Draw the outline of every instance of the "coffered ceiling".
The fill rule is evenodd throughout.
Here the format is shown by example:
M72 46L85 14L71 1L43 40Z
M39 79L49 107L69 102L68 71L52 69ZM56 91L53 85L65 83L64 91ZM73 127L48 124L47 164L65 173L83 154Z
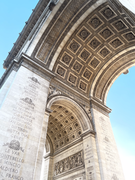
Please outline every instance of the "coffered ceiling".
M133 19L129 16L127 12L117 7L113 1L108 1L97 8L84 19L82 23L78 26L67 40L67 41L60 52L58 57L54 65L53 70L59 80L65 83L72 88L84 95L89 97L91 86L97 74L108 61L119 53L129 47L133 46L135 42L135 24ZM50 32L50 36L48 35L45 40L40 47L37 53L35 54L37 58L45 62L48 67L49 65L49 58L47 61L47 50L50 45L49 41L53 41L52 36L53 35L54 39L60 35L59 33L63 24L63 18L67 21L70 15L68 13L70 12L69 9L64 9L63 15L68 12L64 18L61 13L58 20L59 23L61 18L61 25L54 22L59 26L55 29L56 33L52 34L54 31ZM53 57L54 52L57 52L57 48L53 46L50 52L49 57ZM74 1L70 2L68 6L70 6L70 3L75 6ZM64 28L63 31L67 31L68 34L69 29ZM71 12L76 11L71 9ZM80 0L78 4L79 7ZM72 25L73 26L72 22L70 22ZM62 42L62 36L61 39Z
M73 142L79 138L82 133L81 127L76 117L71 110L70 110L63 106L57 105L52 105L51 110L52 108L52 112L49 117L49 120L47 133L49 137L50 138L53 145L54 152L67 145Z

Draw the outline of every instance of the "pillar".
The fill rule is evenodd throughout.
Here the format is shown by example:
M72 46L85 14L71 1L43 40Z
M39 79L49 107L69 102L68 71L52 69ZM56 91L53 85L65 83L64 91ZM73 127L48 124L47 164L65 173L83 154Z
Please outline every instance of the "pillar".
M39 158L41 160L42 158L42 163L41 161L40 166L41 172L39 176L40 178L40 180L48 180L49 176L50 168L51 156L47 155L49 156L45 157L49 152L50 155L50 150L47 154L46 151L45 145L46 141L46 136L48 124L49 119L49 115L51 111L48 110L50 109L46 109L45 115L45 119L44 123L45 122L42 133L43 139L42 137L41 149L41 154L42 156L43 157ZM43 152L42 150L44 149L44 153L42 153ZM38 180L38 175L37 178ZM53 164L52 165L53 167Z
M83 141L84 157L85 168L86 176L86 180L101 180L99 166L97 152L96 148L95 135L93 133L89 132L88 134L83 137Z
M44 118L49 86L49 81L23 66L20 66L6 95L0 108L0 179L3 180L39 180L42 153L43 153L43 144L45 140L45 133L43 136L43 130L46 134L46 129L44 130L46 123Z
M44 170L43 168L44 173L43 178L40 180L53 180L54 172L53 157L49 156L48 156L44 158Z
M94 127L96 132L96 144L98 156L98 160L100 168L101 180L124 180L124 177L122 168L118 152L114 137L110 121L109 116L109 112L110 114L111 110L100 102L94 99L92 99L91 102L91 109Z

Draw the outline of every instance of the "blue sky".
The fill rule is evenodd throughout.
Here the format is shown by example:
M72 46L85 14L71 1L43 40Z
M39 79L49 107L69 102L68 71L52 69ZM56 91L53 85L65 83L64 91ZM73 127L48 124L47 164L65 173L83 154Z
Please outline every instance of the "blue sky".
M119 152L121 159L126 180L135 180L135 175L134 171L135 163L135 67L129 68L129 74L125 75L122 74L114 83L111 88L108 94L107 101L107 106L114 110L112 112L110 115L111 122L114 134ZM5 70L2 67L3 62L6 58L18 36L32 12L32 9L34 9L38 1L38 0L27 1L25 0L21 1L15 0L5 0L0 2L0 18L1 22L0 35L0 78ZM126 6L132 10L135 10L135 0L121 0Z

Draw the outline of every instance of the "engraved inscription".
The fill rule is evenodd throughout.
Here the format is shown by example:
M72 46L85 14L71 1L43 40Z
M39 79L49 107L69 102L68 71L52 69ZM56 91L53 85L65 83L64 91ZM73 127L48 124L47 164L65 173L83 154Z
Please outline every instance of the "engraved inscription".
M20 99L19 97L17 102L16 103L16 107L15 104L12 108L12 114L8 120L8 124L6 128L6 132L5 133L8 138L8 141L4 141L1 148L0 157L0 179L5 180L10 179L24 180L26 179L26 175L24 173L25 169L24 168L26 164L25 158L28 154L27 147L29 148L30 144L30 141L31 133L34 138L33 131L35 126L37 126L37 122L42 120L42 116L39 116L36 110L37 108L36 104L38 100L38 96L43 86L42 85L40 81L35 77L27 77L26 82L25 80L25 85L22 89ZM32 175L33 171L30 170L30 174ZM34 150L33 153L35 153Z

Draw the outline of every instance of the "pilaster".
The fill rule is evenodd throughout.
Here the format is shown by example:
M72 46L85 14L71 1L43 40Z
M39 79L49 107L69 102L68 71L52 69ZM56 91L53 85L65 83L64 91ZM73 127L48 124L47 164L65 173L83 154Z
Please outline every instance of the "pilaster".
M90 132L86 134L88 135L83 135L83 146L84 156L85 168L86 176L86 180L101 180L99 166L97 152L95 138L95 133L90 131Z
M108 107L104 105L99 101L93 98L92 98L90 102L91 104L91 109L93 122L96 133L96 144L98 157L98 161L100 168L101 180L115 179L118 180L124 180L124 176L123 173L119 156L116 144L114 138L110 121L109 117L109 113L112 111Z
M40 173L41 169L42 157L43 149L43 145L45 142L46 133L47 129L47 123L48 121L45 117L45 111L48 93L50 81L41 76L45 73L39 75L38 71L34 72L36 67L31 69L27 67L22 64L19 64L16 74L12 80L10 87L2 103L0 110L0 160L0 164L1 168L0 173L0 179L18 179L23 180L27 179L32 180L39 180Z

